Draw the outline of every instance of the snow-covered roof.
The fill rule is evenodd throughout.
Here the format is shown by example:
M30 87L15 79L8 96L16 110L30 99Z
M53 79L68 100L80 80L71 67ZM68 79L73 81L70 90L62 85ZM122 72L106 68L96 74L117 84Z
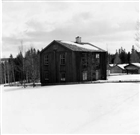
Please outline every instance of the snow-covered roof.
M134 66L140 67L140 63L131 63L132 65L136 65Z
M98 48L90 45L86 43L82 44L83 45L72 42L68 41L62 41L60 42L67 43L73 45L75 45L79 47L81 47L87 49L96 50L100 50Z
M121 68L122 69L126 69L124 67L128 65L129 64L118 64L117 66Z
M113 67L115 65L113 64L109 64L110 67Z
M85 42L78 44L80 43L77 43L70 41L56 40L56 42L58 42L68 48L74 51L84 51L99 52L104 52L106 51L96 46L89 43L83 43Z

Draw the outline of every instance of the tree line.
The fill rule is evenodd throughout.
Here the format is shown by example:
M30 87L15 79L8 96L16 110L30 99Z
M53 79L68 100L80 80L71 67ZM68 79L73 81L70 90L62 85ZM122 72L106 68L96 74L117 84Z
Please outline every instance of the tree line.
M133 63L140 63L140 52L135 49L134 45L133 44L131 51L132 52L126 52L124 48L123 50L122 46L118 51L117 49L115 54L113 54L107 53L107 58L108 62L106 63L111 64L118 64Z
M0 72L1 70L0 77L0 83L7 83L11 84L14 82L20 82L20 84L31 83L35 84L35 83L40 81L40 51L35 49L36 48L31 47L28 51L25 52L25 56L23 56L23 52L21 51L19 52L15 58L13 58L12 53L9 58L3 62L0 63ZM133 44L131 51L132 52L127 52L121 47L118 51L117 49L115 54L113 54L107 53L107 64L115 64L134 63L140 63L140 52L137 51Z
M1 83L7 83L12 84L14 82L20 82L20 84L31 83L36 84L34 83L39 82L40 78L40 51L35 49L36 48L31 47L28 51L25 52L25 56L23 56L23 52L21 51L19 52L15 58L13 58L12 53L9 58L3 61L1 60L0 66L1 70Z

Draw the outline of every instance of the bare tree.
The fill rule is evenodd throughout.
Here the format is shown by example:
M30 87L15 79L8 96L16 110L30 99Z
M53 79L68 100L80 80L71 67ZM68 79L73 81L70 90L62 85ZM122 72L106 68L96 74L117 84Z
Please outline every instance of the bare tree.
M22 84L24 87L25 89L25 77L24 73L25 71L25 67L24 62L25 64L24 59L24 53L23 40L19 41L21 42L21 46L19 48L20 52L22 56Z
M15 76L14 71L15 67L14 60L12 54L10 55L9 64L9 73L10 71L9 75L10 73L10 78L11 82L15 82Z
M6 82L7 78L6 80L6 75L5 62L0 60L0 75L3 83L7 83Z
M26 74L26 79L27 81L31 81L33 84L34 87L35 83L39 76L38 73L39 75L39 63L38 59L39 55L36 50L32 47L26 52L25 57L25 68L26 72L25 70Z

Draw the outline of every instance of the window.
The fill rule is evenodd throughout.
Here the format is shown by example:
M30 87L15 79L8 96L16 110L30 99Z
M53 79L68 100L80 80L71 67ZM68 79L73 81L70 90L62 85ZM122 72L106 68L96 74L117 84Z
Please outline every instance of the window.
M49 80L49 75L48 71L45 71L44 74L44 78L46 81Z
M85 67L87 66L87 54L86 53L82 53L82 66Z
M99 58L99 54L97 52L96 57L97 58Z
M83 80L87 80L87 71L83 71Z
M96 55L92 54L92 58L90 59L92 59L92 63L96 62L95 61L95 56Z
M66 81L66 73L65 72L61 72L60 75L60 80L62 81Z
M60 54L60 65L65 65L66 61L66 57L64 52L63 54Z
M96 55L96 62L95 66L96 64L96 69L99 69L100 67L100 56L98 52Z
M44 65L48 65L49 63L49 57L47 53L45 56L44 54Z

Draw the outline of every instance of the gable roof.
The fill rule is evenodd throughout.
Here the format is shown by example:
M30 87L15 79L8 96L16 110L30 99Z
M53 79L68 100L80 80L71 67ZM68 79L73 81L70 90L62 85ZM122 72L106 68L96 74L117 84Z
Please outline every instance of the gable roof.
M130 63L133 65L140 68L140 63Z
M128 64L109 64L109 67L112 68L118 67L123 70L125 70L125 66L130 65Z
M136 67L140 68L140 63L131 63L125 66L126 69L127 67L132 65Z
M92 43L83 42L79 44L79 43L72 42L70 41L56 40L56 42L58 42L60 44L73 51L78 51L93 52L106 52L106 51L96 46L91 44Z
M116 64L107 64L111 67L116 66Z
M124 70L126 69L124 67L128 65L129 64L118 64L117 66Z
M41 53L45 51L43 50L46 50L49 46L55 42L70 50L74 51L85 52L106 52L106 51L90 43L85 42L79 43L81 44L70 41L56 40L54 40L42 50Z

